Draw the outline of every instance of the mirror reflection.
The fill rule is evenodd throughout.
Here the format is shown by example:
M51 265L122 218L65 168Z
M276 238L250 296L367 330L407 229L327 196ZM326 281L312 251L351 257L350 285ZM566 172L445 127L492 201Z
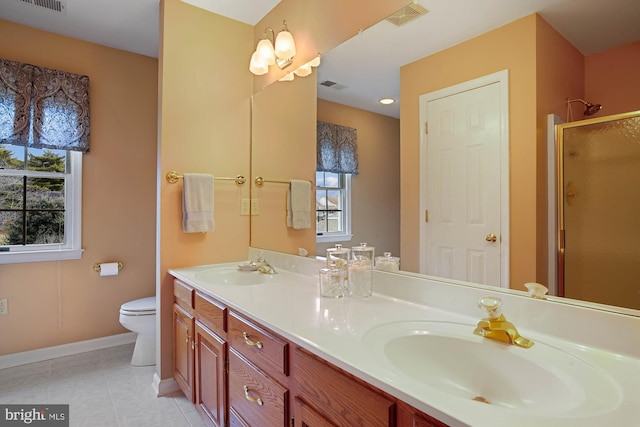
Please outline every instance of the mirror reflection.
M383 114L351 106L341 81L333 81L329 74L332 52L339 52L339 47L323 55L323 61L318 70L316 120L356 128L358 133L359 175L351 177L351 205L330 201L334 205L350 207L351 239L335 239L320 237L309 253L324 256L328 248L340 243L349 248L365 242L376 248L376 256L388 251L401 258L401 269L407 273L416 272L430 273L421 268L420 223L426 220L425 213L420 207L420 136L416 130L421 128L418 100L419 96L506 69L509 73L509 87L512 92L508 100L509 120L509 210L512 236L501 244L509 251L509 281L512 289L521 289L525 282L538 281L548 285L549 280L546 244L552 237L547 234L545 212L551 195L536 189L546 188L548 169L540 166L547 153L537 153L536 148L547 143L540 121L549 113L555 113L565 120L569 106L563 102L570 98L583 97L586 91L600 91L604 83L588 88L583 79L576 83L575 75L558 75L553 83L543 81L554 68L548 64L557 56L584 75L584 57L536 14L521 20L404 67L402 73L402 114ZM526 37L542 33L547 37L548 57L536 58L534 53L525 51L512 36L517 31L527 32ZM282 241L293 237L290 232L278 239L255 239L264 228L275 225L252 221L252 246L278 250ZM556 86L556 93L537 97L543 98L538 112L530 100L536 98L536 83L539 88ZM326 187L316 189L320 205L324 204L329 196ZM615 113L615 106L605 104L604 111ZM326 226L326 217L316 215L321 226ZM475 54L483 61L470 63L469 58ZM582 119L582 113L576 105L575 118ZM297 253L297 246L288 248L288 253ZM324 96L331 89L337 97ZM254 108L253 115L260 117L261 111ZM364 40L355 36L349 43ZM316 145L313 138L303 143ZM501 233L493 233L500 242ZM254 141L254 149L262 143ZM254 128L254 138L260 137ZM258 161L254 152L252 162ZM289 164L297 163L291 157Z

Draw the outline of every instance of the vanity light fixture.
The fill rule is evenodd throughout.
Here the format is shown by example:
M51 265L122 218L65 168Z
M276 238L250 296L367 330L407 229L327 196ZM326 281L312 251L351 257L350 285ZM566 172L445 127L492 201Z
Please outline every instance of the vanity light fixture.
M255 51L252 55L249 68L252 73L256 75L262 75L267 73L270 65L276 64L280 69L284 69L291 64L296 53L295 43L292 35L288 30L286 21L283 19L283 28L276 37L274 31L270 27L266 29L262 39L258 43Z
M317 57L308 62L292 72L286 74L286 75L279 79L279 81L290 81L294 80L295 76L296 75L300 77L306 77L312 73L312 67L316 67L320 65L320 56Z
M378 101L381 104L385 105L389 105L395 103L395 99L391 98L383 98Z

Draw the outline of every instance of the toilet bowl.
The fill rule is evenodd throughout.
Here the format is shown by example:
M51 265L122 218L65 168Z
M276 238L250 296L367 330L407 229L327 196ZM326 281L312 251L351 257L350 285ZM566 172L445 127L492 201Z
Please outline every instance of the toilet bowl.
M156 319L156 297L152 296L127 302L121 305L119 320L122 326L133 332L138 333L131 363L131 365L138 366L144 366L155 365Z

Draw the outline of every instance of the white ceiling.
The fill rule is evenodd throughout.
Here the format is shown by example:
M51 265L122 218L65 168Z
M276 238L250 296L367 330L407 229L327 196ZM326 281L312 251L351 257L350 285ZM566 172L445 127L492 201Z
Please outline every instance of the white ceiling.
M399 99L399 67L415 60L449 47L527 15L537 12L586 56L617 46L640 40L640 0L417 0L419 4L429 10L427 14L401 27L384 22L364 31L339 47L323 54L323 62L319 70L319 81L330 80L339 83L338 90L319 87L319 97L394 116L399 117L399 106L383 107L374 101L385 96ZM61 0L64 7L62 13L25 3L35 0L0 0L0 18L47 31L157 58L158 41L159 0ZM280 0L182 0L185 2L239 21L254 25L277 4Z

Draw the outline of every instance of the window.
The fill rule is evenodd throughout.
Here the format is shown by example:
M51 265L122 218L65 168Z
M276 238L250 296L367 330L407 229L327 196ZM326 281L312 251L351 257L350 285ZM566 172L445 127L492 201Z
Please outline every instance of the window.
M80 247L81 189L81 177L82 153L75 151L42 149L4 144L0 146L0 264L70 259L79 259L82 251Z
M350 192L351 182L351 174L316 171L316 229L318 242L326 242L345 241L351 239L351 196Z
M81 205L82 153L89 152L89 77L8 60L0 58L0 264L71 259L79 259L81 255Z

